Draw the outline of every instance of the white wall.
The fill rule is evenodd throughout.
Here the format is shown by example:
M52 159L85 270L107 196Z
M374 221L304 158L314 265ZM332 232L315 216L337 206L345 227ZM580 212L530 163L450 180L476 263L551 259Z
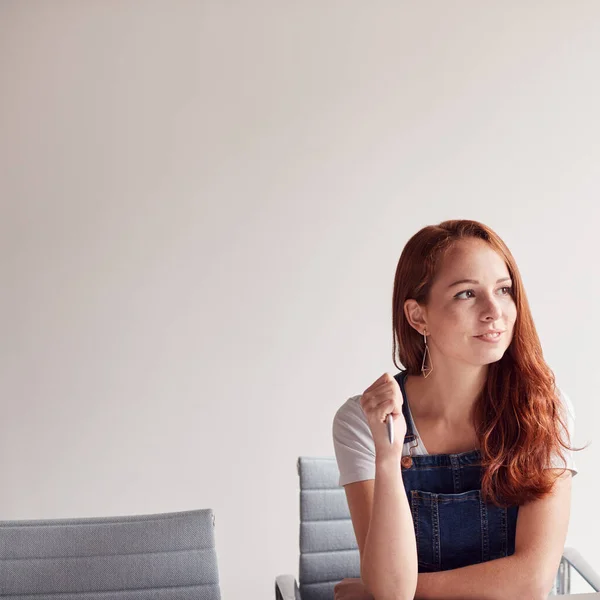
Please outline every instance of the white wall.
M422 226L450 218L474 218L489 224L505 239L520 265L547 359L577 409L577 444L596 440L598 305L598 215L600 4L593 1L418 2L156 1L1 1L0 6L0 222L1 328L0 519L111 515L214 508L223 598L271 598L276 574L296 571L298 555L298 455L333 455L330 433L332 414L347 397L361 392L384 371L395 372L391 359L391 294L395 267L405 241ZM579 548L599 571L596 514L598 447L579 454L568 543Z

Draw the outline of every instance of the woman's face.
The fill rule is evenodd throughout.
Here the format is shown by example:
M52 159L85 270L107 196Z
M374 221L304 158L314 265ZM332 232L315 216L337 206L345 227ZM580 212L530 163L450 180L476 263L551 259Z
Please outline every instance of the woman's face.
M436 355L475 365L486 365L500 360L511 343L517 312L512 293L512 282L504 259L483 240L469 239L457 242L441 264L438 275L431 288L429 302L423 308L426 321L427 337L432 360L436 365ZM500 334L490 341L477 337L491 330L501 330ZM423 331L423 326L418 330Z

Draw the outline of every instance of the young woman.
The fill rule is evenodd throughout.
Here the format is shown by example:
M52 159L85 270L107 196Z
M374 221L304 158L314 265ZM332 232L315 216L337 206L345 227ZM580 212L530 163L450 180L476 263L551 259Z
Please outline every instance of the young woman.
M333 422L334 447L360 553L361 578L344 580L335 587L335 600L399 600L416 598L497 599L545 599L552 588L565 542L570 512L571 477L577 472L570 447L575 415L570 400L555 383L553 372L545 362L517 265L505 243L488 227L475 221L454 220L423 228L410 239L403 250L396 270L393 295L393 360L400 373L384 373L360 395L350 398L338 409ZM390 444L387 428L388 415L393 419L394 441Z

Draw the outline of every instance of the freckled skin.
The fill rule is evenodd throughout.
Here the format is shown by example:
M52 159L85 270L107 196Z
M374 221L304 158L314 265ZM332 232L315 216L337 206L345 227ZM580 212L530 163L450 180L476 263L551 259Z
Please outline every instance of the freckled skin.
M435 333L430 340L432 353L437 352L473 364L483 365L495 362L500 359L511 343L517 310L510 288L511 281L497 283L498 279L510 276L503 258L484 241L473 239L457 243L440 267L438 277L432 286L427 312L429 329ZM506 330L497 344L488 344L473 337L491 328ZM461 279L476 279L480 284L465 283L449 288L450 284Z

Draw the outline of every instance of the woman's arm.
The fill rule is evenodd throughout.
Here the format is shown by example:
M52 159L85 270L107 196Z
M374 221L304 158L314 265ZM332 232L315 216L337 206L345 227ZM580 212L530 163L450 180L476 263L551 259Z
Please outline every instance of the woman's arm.
M514 555L455 569L431 573L419 573L414 600L511 600L515 599L524 600L546 600L548 592L543 593L535 587L536 577L532 570L534 566Z
M365 544L364 556L361 562L361 576L366 587L377 600L413 599L417 585L417 554L414 527L410 508L404 487L401 470L397 458L391 456L376 460L376 473L373 498L373 508Z
M378 600L413 600L417 582L417 556L415 535L411 512L405 490L400 465L406 431L406 424L402 409L403 399L398 382L389 373L385 373L361 395L360 405L366 419L374 447L375 476L344 485L360 554L361 578L368 592ZM394 439L390 444L386 423L390 415L393 419ZM342 447L338 428L338 435L333 434L340 451Z
M417 584L417 557L415 535L411 512L402 480L402 475L397 456L390 455L376 460L376 472L375 479L345 485L346 494L361 558L361 579L368 593L374 596L376 600L413 600Z

